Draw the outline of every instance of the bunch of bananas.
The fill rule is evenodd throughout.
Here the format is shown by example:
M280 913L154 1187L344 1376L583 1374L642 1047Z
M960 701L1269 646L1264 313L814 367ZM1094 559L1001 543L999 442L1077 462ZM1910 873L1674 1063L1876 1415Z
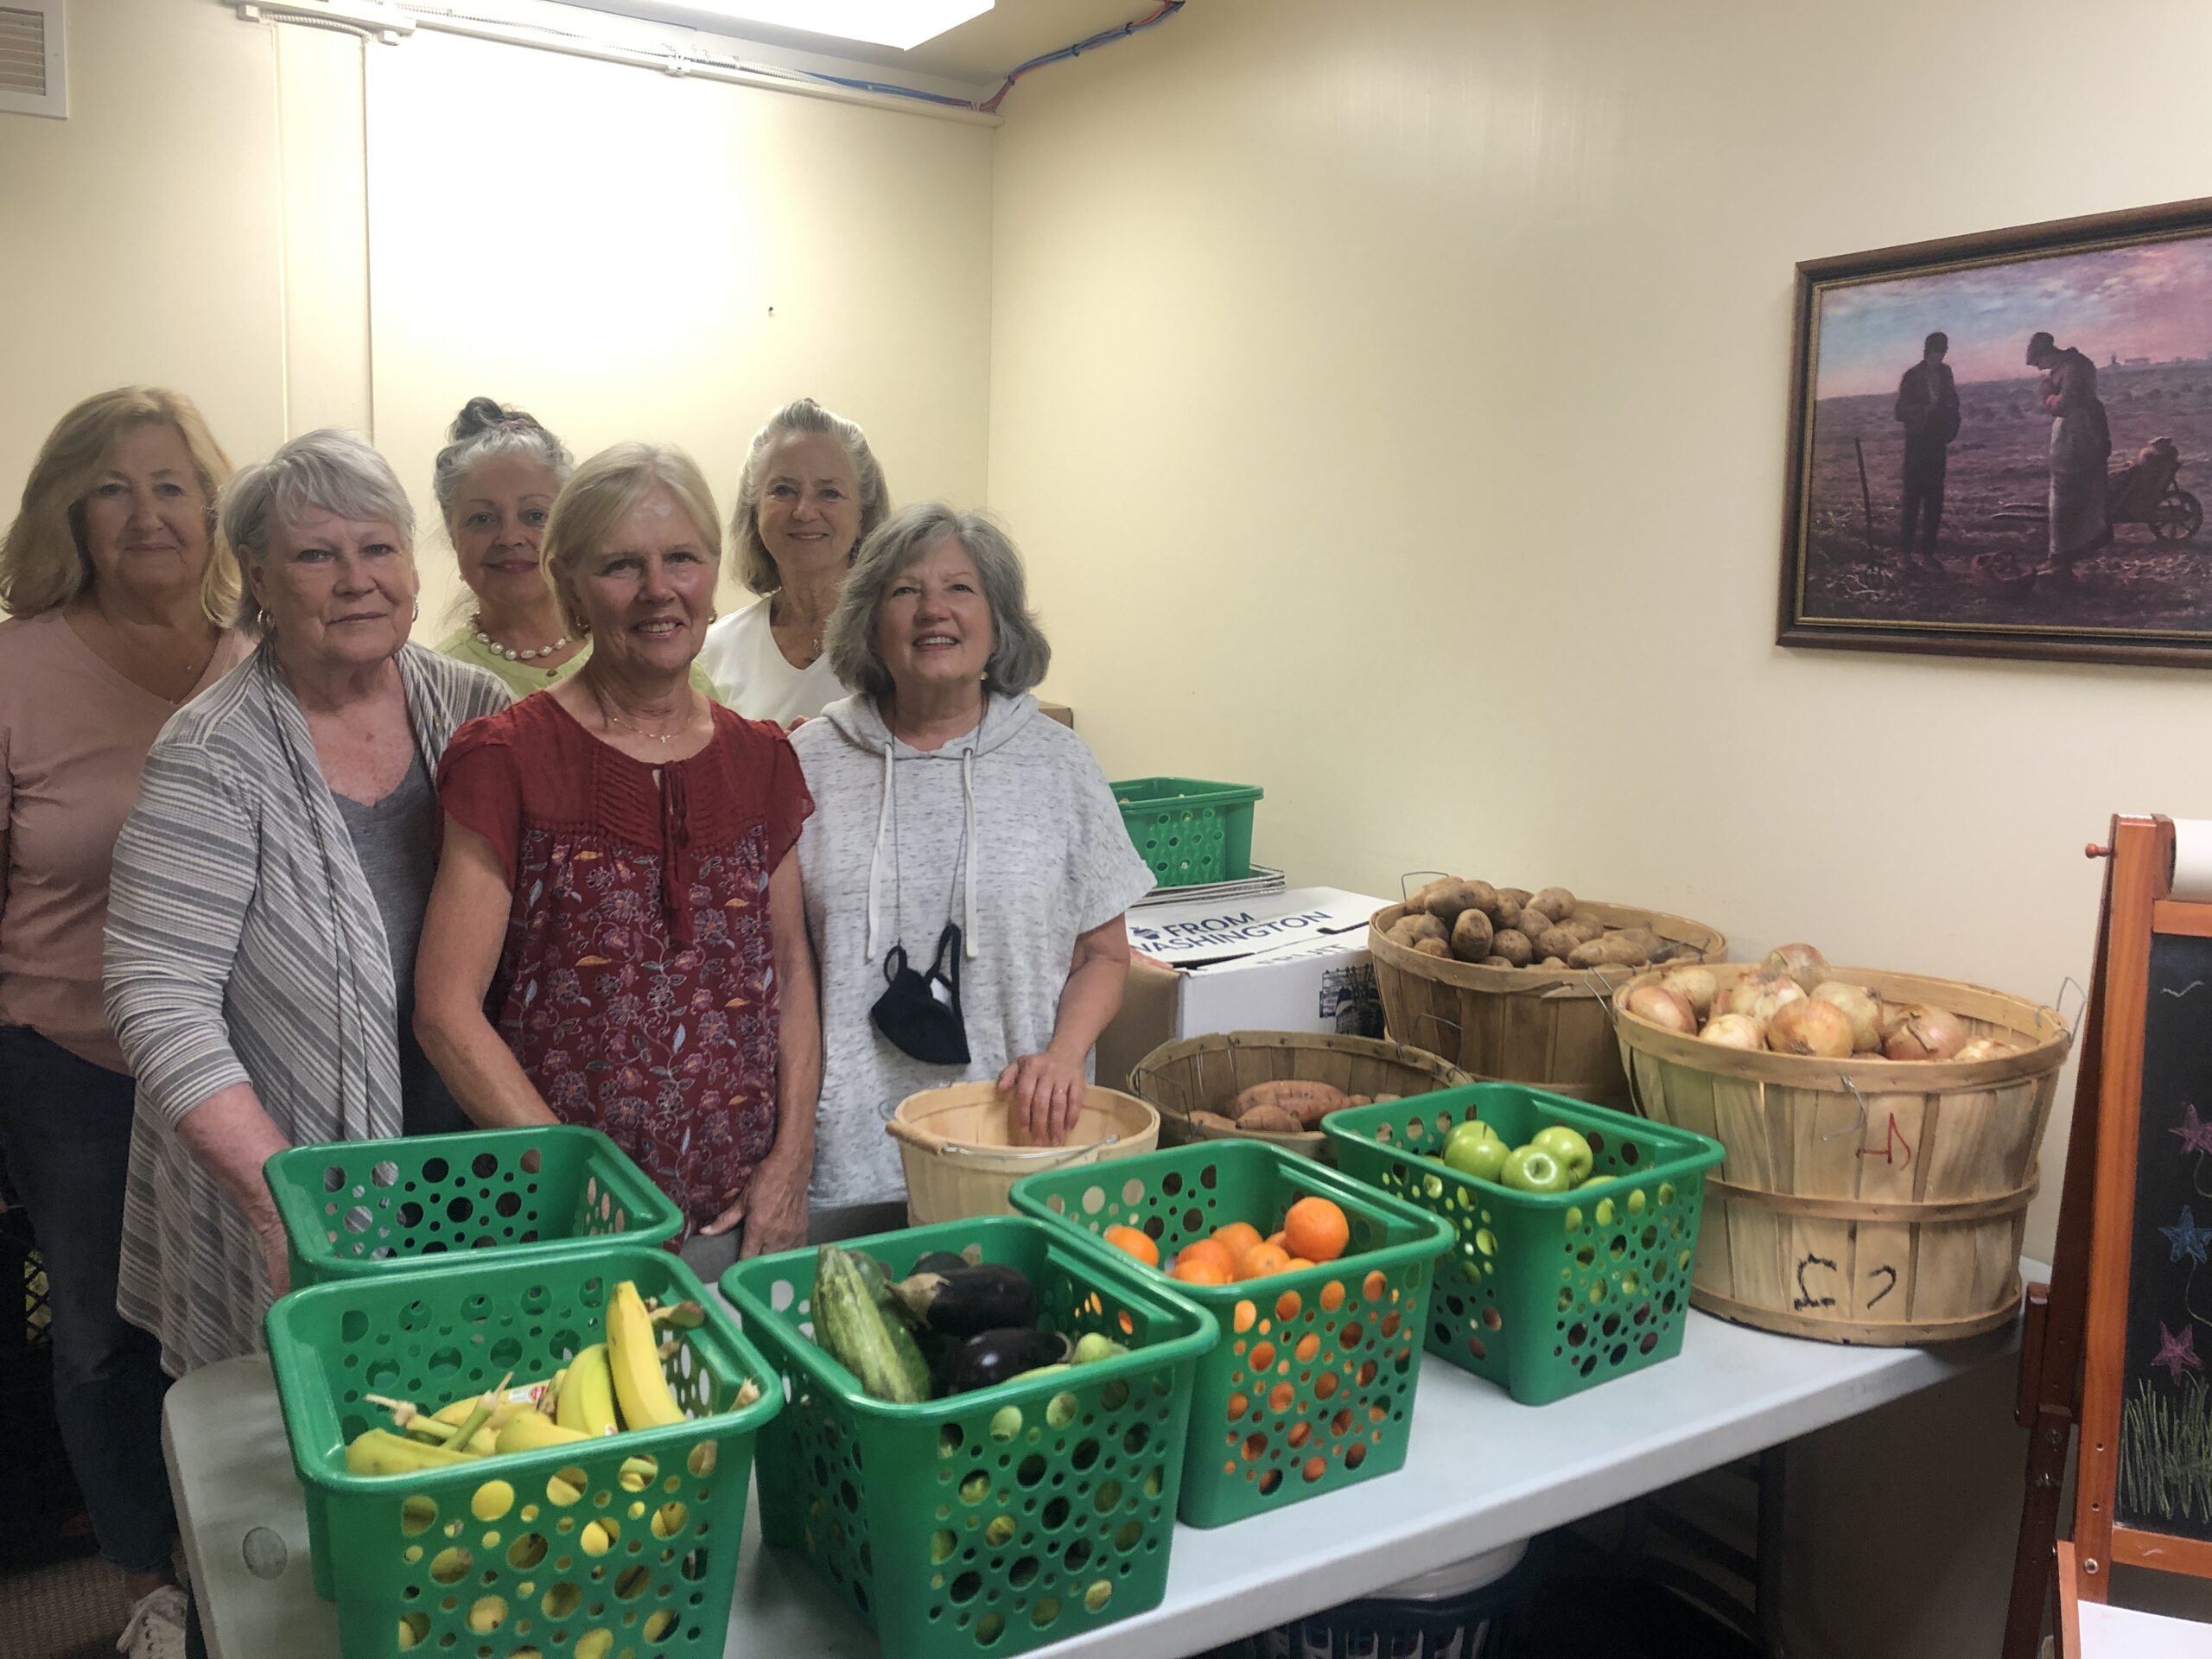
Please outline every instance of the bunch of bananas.
M705 1318L698 1303L688 1301L650 1310L631 1281L616 1283L606 1306L604 1340L587 1346L549 1381L511 1389L512 1373L481 1395L468 1396L429 1413L409 1401L368 1395L391 1413L393 1427L367 1429L346 1446L346 1470L356 1475L411 1474L447 1468L489 1457L575 1443L631 1430L665 1427L688 1419L668 1382L656 1325L664 1322L677 1330L696 1329ZM747 1379L732 1406L747 1406L759 1397L758 1385ZM652 1478L652 1465L634 1461L642 1484Z

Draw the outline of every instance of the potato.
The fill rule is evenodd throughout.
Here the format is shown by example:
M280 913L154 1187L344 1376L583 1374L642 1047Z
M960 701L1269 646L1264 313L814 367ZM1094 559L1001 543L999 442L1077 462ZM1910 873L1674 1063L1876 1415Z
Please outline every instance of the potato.
M1475 906L1494 918L1497 912L1503 903L1502 896L1487 881L1473 880L1465 884L1474 895Z
M1427 912L1449 925L1464 912L1478 906L1478 897L1471 885L1463 881L1453 881L1431 887L1423 905Z
M1454 924L1450 943L1451 952L1461 961L1478 962L1491 953L1493 930L1488 917L1478 909L1471 908L1460 912Z
M1502 899L1509 900L1517 907L1525 907L1532 895L1529 890L1515 887L1504 887L1497 890Z
M1537 966L1548 969L1563 969L1569 966L1568 963L1563 959L1556 957L1546 957Z
M1502 956L1492 955L1483 958L1478 964L1490 967L1511 969L1517 965L1509 958Z
M1196 1111L1190 1114L1190 1122L1194 1125L1215 1131L1233 1131L1237 1126L1235 1120L1220 1113L1207 1111Z
M1539 938L1543 932L1558 925L1559 918L1533 901L1522 906L1516 925L1520 931L1533 939Z
M1554 925L1534 938L1535 948L1541 955L1572 957L1573 951L1589 941L1577 932L1562 925Z
M1618 933L1577 945L1567 957L1568 965L1576 968L1599 968L1611 966L1643 966L1648 962L1648 954L1640 944Z
M1331 1084L1287 1078L1252 1085L1236 1094L1230 1107L1241 1125L1249 1112L1259 1108L1279 1108L1294 1115L1305 1127L1315 1126L1326 1113L1344 1107L1344 1095Z
M1415 887L1404 898L1404 907L1408 915L1424 911L1428 895L1452 878L1439 878Z
M1425 938L1445 942L1450 934L1445 924L1424 912L1405 916L1389 928L1388 936L1399 944L1410 946Z
M1443 959L1452 959L1453 955L1451 946L1444 941L1425 938L1416 941L1412 947L1415 952Z
M1491 943L1492 951L1514 967L1525 967L1536 957L1533 942L1522 931L1510 928L1503 928L1495 932Z
M1282 1108L1273 1106L1259 1106L1248 1110L1236 1120L1234 1127L1239 1130L1273 1133L1300 1133L1306 1128L1296 1115Z
M1522 918L1521 907L1501 898L1496 909L1489 912L1495 931L1500 931L1520 927Z
M1604 924L1597 918L1586 913L1560 919L1558 925L1561 930L1577 935L1578 942L1584 943L1604 936L1606 930Z
M1570 891L1562 887L1552 887L1540 891L1523 905L1532 903L1553 915L1555 920L1563 920L1573 914L1576 907L1576 899Z

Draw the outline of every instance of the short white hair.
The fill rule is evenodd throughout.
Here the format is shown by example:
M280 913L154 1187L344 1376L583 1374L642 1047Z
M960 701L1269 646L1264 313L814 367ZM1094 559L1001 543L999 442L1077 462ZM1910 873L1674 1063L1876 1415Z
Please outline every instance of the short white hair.
M411 504L389 463L360 434L327 427L308 432L282 445L265 461L242 467L225 486L219 499L220 530L245 569L258 570L265 560L273 533L280 524L289 526L307 512L321 512L346 519L389 524L397 533L403 549L412 553L415 524ZM259 605L249 583L241 593L236 624L245 632L259 633Z

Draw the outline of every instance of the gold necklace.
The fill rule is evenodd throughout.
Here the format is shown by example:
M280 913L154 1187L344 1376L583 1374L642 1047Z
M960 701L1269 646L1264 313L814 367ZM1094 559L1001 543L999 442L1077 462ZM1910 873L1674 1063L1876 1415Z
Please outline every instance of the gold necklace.
M691 688L685 686L687 700L686 709L675 729L666 733L653 731L613 714L596 688L593 688L592 695L604 722L619 727L666 747L685 734L696 705L690 702Z

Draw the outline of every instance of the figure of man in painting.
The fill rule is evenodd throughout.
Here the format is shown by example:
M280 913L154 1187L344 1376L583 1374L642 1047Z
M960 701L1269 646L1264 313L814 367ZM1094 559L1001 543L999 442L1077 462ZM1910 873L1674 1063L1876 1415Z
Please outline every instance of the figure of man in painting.
M2060 586L2072 583L2074 564L2113 540L2107 514L2106 464L2112 448L2106 411L2096 393L2096 365L2077 348L2056 348L2052 334L2038 331L2029 341L2025 362L2042 372L2039 391L2044 409L2053 416L2050 448L2049 542L2051 575Z
M1899 540L1901 562L1910 567L1916 559L1933 564L1942 511L1948 443L1957 435L1961 423L1960 404L1953 372L1944 361L1949 341L1941 331L1926 335L1923 359L1904 372L1893 411L1904 430L1902 523Z

